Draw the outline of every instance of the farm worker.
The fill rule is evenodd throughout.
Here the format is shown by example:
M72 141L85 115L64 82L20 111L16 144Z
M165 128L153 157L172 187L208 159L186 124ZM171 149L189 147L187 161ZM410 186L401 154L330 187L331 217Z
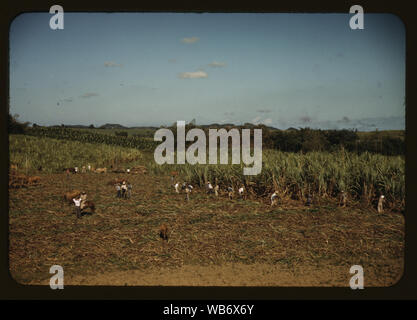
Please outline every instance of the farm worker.
M132 198L131 197L132 184L130 182L127 187L128 192L127 195L128 198Z
M75 173L78 173L78 167L75 167L74 169Z
M186 197L185 199L188 201L189 199L189 194L191 193L191 189L188 188L188 185L185 189Z
M120 198L121 196L121 188L120 184L116 184L117 196L117 198Z
M347 201L347 194L342 190L339 197L339 206L346 207Z
M80 208L82 210L84 209L86 200L87 200L87 196L86 192L82 192L80 196L81 201Z
M244 199L243 198L244 194L244 188L242 185L242 187L238 189L238 191L240 198Z
M124 180L121 186L122 193L122 197L125 198L126 198L126 196L127 186L125 181Z
M215 196L217 197L218 196L219 186L220 185L216 185L214 188Z
M80 218L81 214L81 200L82 202L81 196L78 198L74 198L73 201L75 204L75 206L77 218Z
M230 201L233 197L233 192L234 194L233 188L229 186L227 189L228 190L228 194Z
M271 207L277 204L278 200L278 192L276 191L272 194L271 199Z
M189 195L192 191L193 190L193 186L190 184L186 185L184 182L185 186L186 200L189 200Z
M209 180L206 184L207 194L210 194L214 192L213 189L213 187L211 183L210 182Z
M377 209L378 213L382 213L383 211L383 205L385 201L385 199L384 195L381 195L378 201Z
M130 174L130 169L129 168L126 170L128 174L129 172Z
M177 182L174 186L176 193L179 193L179 182Z

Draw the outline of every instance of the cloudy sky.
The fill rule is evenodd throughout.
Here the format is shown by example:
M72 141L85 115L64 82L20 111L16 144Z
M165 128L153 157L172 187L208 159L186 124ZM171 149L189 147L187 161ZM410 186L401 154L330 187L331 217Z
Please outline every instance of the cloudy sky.
M157 126L171 124L178 120L190 121L194 117L198 124L221 123L262 123L283 129L290 127L333 128L357 128L361 130L405 129L405 29L400 19L394 15L380 14L365 14L365 30L351 30L349 24L350 14L262 14L126 13L64 13L64 30L51 30L49 26L50 13L27 13L18 16L10 26L10 112L19 114L21 120L43 125L62 124L91 124L118 123L128 126Z

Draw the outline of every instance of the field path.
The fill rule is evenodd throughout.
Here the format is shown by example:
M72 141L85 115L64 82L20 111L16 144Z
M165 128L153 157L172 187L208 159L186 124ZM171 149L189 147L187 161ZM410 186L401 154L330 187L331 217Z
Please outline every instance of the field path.
M76 276L65 280L66 285L93 285L122 286L260 286L283 287L299 287L303 286L310 287L349 287L349 281L352 276L349 272L349 268L344 267L324 266L320 267L304 266L291 269L280 265L254 264L247 265L239 263L228 263L220 266L204 266L186 265L179 268L163 268L151 270L134 270L104 273L93 276ZM397 283L397 278L392 284L380 278L371 270L366 273L365 282L366 287L379 286L387 286Z

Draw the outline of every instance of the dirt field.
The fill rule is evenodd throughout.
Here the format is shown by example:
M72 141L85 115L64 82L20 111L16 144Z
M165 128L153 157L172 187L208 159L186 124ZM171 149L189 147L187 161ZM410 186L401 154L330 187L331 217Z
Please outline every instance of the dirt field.
M57 174L40 175L41 185L9 190L10 206L9 214L10 228L10 273L21 284L49 284L49 268L55 264L62 265L65 273L65 285L167 285L222 286L348 286L351 275L348 271L353 264L363 265L365 276L365 286L390 286L398 281L403 271L404 218L401 214L388 212L379 215L373 208L361 208L359 204L352 204L346 209L339 208L331 199L307 208L300 202L285 203L271 209L267 199L228 200L224 193L219 198L209 197L201 190L195 190L187 204L184 194L176 194L169 178L149 175L87 174ZM77 219L71 205L63 202L62 195L71 189L86 190L89 199L96 203L96 212ZM116 190L108 181L124 177L133 184L132 199L116 199ZM159 227L163 222L169 226L169 241L164 241L158 236Z

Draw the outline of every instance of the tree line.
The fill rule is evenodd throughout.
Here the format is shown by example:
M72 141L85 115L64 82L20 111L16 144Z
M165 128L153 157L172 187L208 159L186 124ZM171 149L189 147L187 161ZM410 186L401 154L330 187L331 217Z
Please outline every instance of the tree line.
M262 125L245 124L241 126L215 124L204 126L197 126L193 124L187 124L185 128L186 132L193 128L200 128L208 135L208 129L218 129L223 128L227 130L234 128L238 129L241 134L241 129L251 129L251 142L253 142L253 129L262 129L262 147L265 149L273 149L288 152L297 152L324 151L332 152L342 149L360 154L366 152L385 155L405 155L405 141L402 137L389 132L379 131L367 132L360 133L356 130L351 129L333 130L326 130L306 128L290 128L286 130L282 130ZM172 130L176 137L176 126L173 125L167 128ZM186 142L187 146L194 142Z
M281 130L261 125L246 124L242 126L213 124L208 126L197 126L194 124L186 124L186 132L193 128L201 128L208 134L209 128L223 128L227 130L235 128L241 132L242 129L262 129L263 149L274 149L286 152L293 152L328 151L330 152L342 149L360 154L366 152L387 155L405 155L405 140L400 136L382 131L377 131L364 133L360 133L356 130L326 130L305 128ZM23 123L18 120L18 115L12 116L9 113L8 122L9 133L20 134L45 135L55 138L58 134L51 128L35 126L31 129L28 122ZM88 140L93 140L106 143L113 144L121 143L121 138L124 145L132 147L144 146L144 141L140 141L139 136L129 137L126 131L119 131L114 134L118 139L103 137L99 134L94 134L94 140L90 136ZM78 139L80 134L76 134L73 130L64 133L59 132L60 135L67 136L69 132L73 136L73 140ZM167 127L172 130L176 137L176 126ZM147 147L155 145L152 141L147 141ZM86 132L82 134L84 139L91 135ZM133 139L135 143L128 143L129 139ZM188 145L193 142L187 142Z
M297 130L267 130L263 131L263 142L265 148L277 149L282 151L293 152L326 151L336 151L343 148L344 150L360 154L366 152L388 155L401 155L405 154L405 142L403 138L394 135L376 131L360 135L356 130L326 130L304 128Z

